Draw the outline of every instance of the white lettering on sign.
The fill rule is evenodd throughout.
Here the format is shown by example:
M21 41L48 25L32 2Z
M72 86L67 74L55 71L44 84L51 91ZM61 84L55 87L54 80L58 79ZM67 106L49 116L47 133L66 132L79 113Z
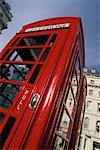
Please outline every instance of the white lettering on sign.
M20 110L20 108L23 104L23 103L25 100L29 92L29 90L26 90L22 97L22 98L19 103L17 107L17 110Z
M70 25L70 23L65 23L63 24L59 24L53 25L43 26L30 28L26 29L25 32L39 31L46 30L47 30L51 29L49 30L53 29L66 28L68 28Z

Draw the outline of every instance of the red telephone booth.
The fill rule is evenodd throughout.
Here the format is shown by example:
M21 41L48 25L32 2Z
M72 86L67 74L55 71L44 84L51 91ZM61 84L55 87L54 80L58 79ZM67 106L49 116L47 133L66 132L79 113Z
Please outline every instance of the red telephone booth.
M75 149L75 148L80 131L83 115L85 94L86 92L86 81L83 72L83 68L85 63L84 52L84 44L82 28L81 19L72 17L61 17L57 18L48 19L36 22L23 26L22 30L14 36L1 53L1 58L0 62L1 68L1 72L0 85L1 89L0 100L0 121L1 143L1 148L4 149L55 149Z

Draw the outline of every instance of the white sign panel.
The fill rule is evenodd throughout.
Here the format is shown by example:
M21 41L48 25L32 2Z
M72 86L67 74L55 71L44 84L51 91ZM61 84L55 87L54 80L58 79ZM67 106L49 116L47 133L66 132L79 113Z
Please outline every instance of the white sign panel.
M62 24L58 24L54 25L42 26L38 27L28 28L24 31L26 32L30 32L37 31L48 30L57 29L64 28L68 28L70 25L70 23L66 23Z

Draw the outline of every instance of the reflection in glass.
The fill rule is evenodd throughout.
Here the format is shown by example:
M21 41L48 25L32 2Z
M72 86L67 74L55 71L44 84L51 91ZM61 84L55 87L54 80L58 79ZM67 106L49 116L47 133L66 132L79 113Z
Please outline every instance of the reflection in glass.
M16 49L9 55L7 59L9 60L22 61L36 61L42 50L42 48L27 48L25 49Z
M57 37L57 34L54 34L51 39L49 43L49 46L52 46L54 43Z
M15 85L13 85L5 83L0 83L0 90L1 88L0 97L0 104L1 106L6 108L10 107L13 102L13 100L15 96L18 92L19 90L19 86Z
M65 144L66 144L64 139L58 136L57 135L54 146L54 150L64 150L64 148Z
M1 66L1 71L2 69L1 76L3 78L9 80L20 81L24 81L26 76L26 75L32 67L32 65L26 65L12 64L5 64Z
M62 117L59 128L58 132L61 134L63 135L61 136L64 136L66 138L69 126L70 122L70 119L66 112L65 108L62 115Z
M30 78L29 83L34 83L41 69L42 65L38 64L40 65L37 65L31 77Z
M1 111L0 114L0 124L1 124L3 120L5 117L5 116Z
M46 49L43 54L40 60L41 61L43 61L43 63L46 59L50 51L50 48L46 48Z
M81 60L77 59L75 68L76 68L77 77L78 79L78 83L80 80L81 72L80 68L81 70L80 65L80 61Z
M34 46L39 45L37 46L41 45L45 45L45 44L47 41L49 37L49 35L38 35L40 36L35 36L25 37L19 42L18 46L33 46L36 45Z
M78 80L76 71L74 69L74 73L73 74L71 83L73 91L74 97L76 97L78 85Z
M75 101L74 103L74 98L72 92L71 87L70 87L67 98L66 102L66 106L68 110L68 111L70 114L71 117L73 111L74 105Z

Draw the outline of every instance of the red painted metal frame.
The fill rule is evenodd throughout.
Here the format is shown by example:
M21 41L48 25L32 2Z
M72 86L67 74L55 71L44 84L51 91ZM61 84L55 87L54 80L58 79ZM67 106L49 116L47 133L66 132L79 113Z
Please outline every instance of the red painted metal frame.
M5 118L2 122L0 127L0 131L2 132L9 117L12 116L16 118L16 120L9 134L2 147L4 149L38 149L40 148L49 149L53 147L54 140L57 134L58 134L57 129L59 125L62 112L63 108L65 104L65 98L68 92L73 72L75 68L75 64L77 59L79 58L80 62L81 75L81 79L78 87L79 91L76 99L75 100L75 106L73 110L71 118L73 123L69 127L68 133L65 140L69 143L66 148L72 148L74 149L76 144L77 134L73 134L73 128L77 129L76 132L78 131L78 127L77 122L78 118L77 111L79 104L81 105L78 111L78 114L81 114L81 107L84 103L84 99L82 95L83 91L83 87L84 77L82 74L85 63L84 52L84 45L82 27L80 18L66 17L60 17L58 18L54 18L40 21L24 26L20 32L16 34L12 40L8 44L1 53L1 58L4 58L0 62L1 65L5 63L10 64L30 64L34 65L27 75L26 80L22 82L18 82L9 80L0 79L0 83L1 82L18 85L22 88L20 90L17 94L14 99L11 107L6 109L1 107L0 111L5 114ZM23 37L33 36L37 36L39 35L50 35L45 45L41 46L31 46L31 48L43 48L41 53L36 62L34 61L22 61L24 62L6 60L10 53L16 48L30 48L30 46L17 46L17 44ZM69 28L63 29L57 29L45 31L30 32L26 33L24 31L28 28L56 24L60 24L62 23L70 23ZM34 83L32 84L28 82L33 73L35 68L37 64L41 64L42 68L39 73ZM40 98L36 108L32 109L29 108L29 104L32 97L36 93L40 94ZM44 52L47 47L51 48L50 52L45 62L40 62L40 59ZM57 34L57 37L55 41L53 46L48 46L49 41L54 34ZM17 42L13 44L17 38L18 38ZM73 141L72 146L70 143ZM18 106L21 104L20 108ZM66 109L67 111L67 106Z

